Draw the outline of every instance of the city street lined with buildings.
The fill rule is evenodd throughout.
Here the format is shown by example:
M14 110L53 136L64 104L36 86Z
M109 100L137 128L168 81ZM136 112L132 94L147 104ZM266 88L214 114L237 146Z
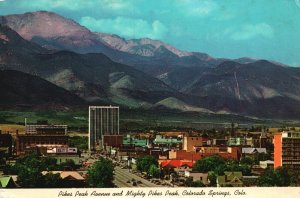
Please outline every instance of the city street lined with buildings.
M147 180L136 175L129 171L129 169L122 169L121 167L117 166L116 165L114 174L115 172L114 182L117 187L162 187L161 185L157 185L153 183L152 183ZM133 183L134 181L136 185L137 186L132 185ZM127 182L130 181L129 183Z

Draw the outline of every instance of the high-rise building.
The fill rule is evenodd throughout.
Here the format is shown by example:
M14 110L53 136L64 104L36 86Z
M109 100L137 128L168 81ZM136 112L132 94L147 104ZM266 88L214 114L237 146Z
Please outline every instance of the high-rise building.
M101 143L102 138L103 140L103 135L119 135L119 107L117 106L90 106L89 109L89 150L95 149L97 144Z
M290 131L286 132L284 132L275 134L274 137L274 167L275 169L282 166L288 169L294 170L296 171L300 171L300 132Z

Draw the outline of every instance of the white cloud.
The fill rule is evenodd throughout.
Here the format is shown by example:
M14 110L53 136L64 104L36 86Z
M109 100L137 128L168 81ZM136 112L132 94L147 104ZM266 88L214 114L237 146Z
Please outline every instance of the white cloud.
M104 32L106 33L117 34L124 37L129 38L141 38L145 37L153 39L159 39L163 38L166 33L168 32L168 28L163 24L160 21L156 20L151 23L142 19L137 19L122 17L118 17L114 19L97 19L87 16L81 18L80 23L85 26L94 31Z
M119 0L103 0L102 2L101 0L101 5L103 6L107 6L105 7L110 8L114 10L126 9L131 7L131 3L130 5L129 1Z
M273 38L274 34L274 32L273 28L269 25L265 23L260 23L256 24L250 24L242 25L242 28L241 26L240 30L235 31L231 34L231 38L234 40L246 40L257 36L261 36L265 38Z
M27 1L20 1L21 8L22 7L28 7L38 9L44 9L46 8L51 9L60 8L73 11L85 9L98 8L101 10L118 11L125 10L130 11L135 9L133 3L132 5L130 1L120 0L31 0L29 4Z
M211 12L217 8L217 4L212 0L176 0L176 3L178 7L178 9L182 11L185 15L192 16L200 16L200 17L209 15Z

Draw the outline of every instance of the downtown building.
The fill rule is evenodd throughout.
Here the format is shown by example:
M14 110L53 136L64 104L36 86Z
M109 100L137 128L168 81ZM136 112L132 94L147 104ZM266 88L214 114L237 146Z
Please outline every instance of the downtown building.
M27 153L35 152L42 153L48 149L48 148L59 147L68 147L68 140L69 138L67 134L67 125L26 125L26 129L25 134L19 134L18 130L17 132L16 130L16 154L19 155L23 155Z
M119 107L117 106L89 106L89 150L95 150L97 146L103 147L102 142L104 138L104 136L110 135L115 136L115 135L119 135Z
M286 132L285 132L274 134L274 141L273 139L274 145L274 169L281 167L281 166L294 171L300 172L300 132L290 131Z

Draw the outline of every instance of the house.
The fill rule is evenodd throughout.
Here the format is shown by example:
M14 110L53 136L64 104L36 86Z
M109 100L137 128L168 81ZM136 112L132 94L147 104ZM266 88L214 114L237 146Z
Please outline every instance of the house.
M175 168L184 167L188 167L192 168L193 166L193 162L189 160L165 160L161 162L160 165L163 168Z
M262 153L267 154L266 148L252 148L248 147L250 148L242 148L242 154L243 156L247 156L251 157L259 153Z
M0 188L16 188L17 186L12 177L10 176L3 176L1 177L0 178Z
M201 181L204 185L208 185L208 173L195 172L186 170L185 173L185 177L191 177L195 183L195 181Z
M192 171L192 168L186 165L183 165L183 166L175 168L174 167L174 172L177 173L178 176L180 176L184 177L185 176L185 172L188 171Z
M86 180L79 172L75 171L43 171L42 174L45 175L49 173L55 174L59 174L63 181L62 183L62 187L68 188L71 187L84 187L85 185L85 180Z
M164 171L166 175L172 172L176 172L177 174L178 175L183 177L185 173L186 170L190 171L191 170L193 166L193 162L189 160L161 160L163 161L159 161L160 166L162 171Z
M227 172L225 171L223 176L218 176L217 179L217 187L242 187L243 185L242 177L243 178L242 172Z

